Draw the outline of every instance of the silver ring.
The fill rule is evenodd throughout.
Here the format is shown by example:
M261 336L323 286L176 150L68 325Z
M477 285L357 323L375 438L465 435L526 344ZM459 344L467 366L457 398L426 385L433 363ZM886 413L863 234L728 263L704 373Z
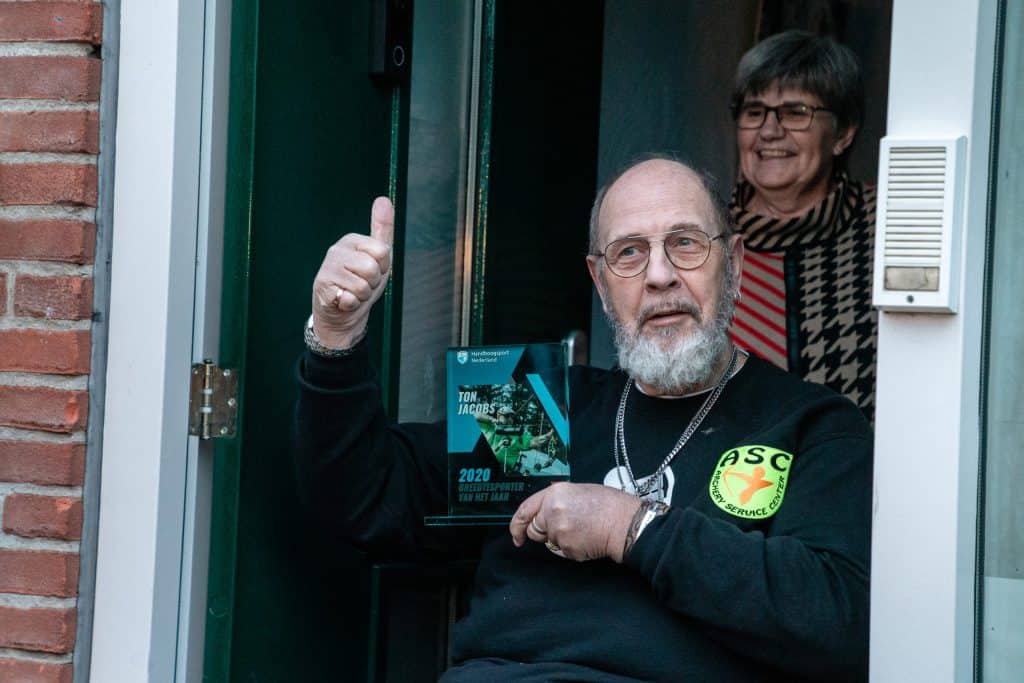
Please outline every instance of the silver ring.
M529 526L539 535L546 536L547 532L539 527L536 522L536 517L531 519Z

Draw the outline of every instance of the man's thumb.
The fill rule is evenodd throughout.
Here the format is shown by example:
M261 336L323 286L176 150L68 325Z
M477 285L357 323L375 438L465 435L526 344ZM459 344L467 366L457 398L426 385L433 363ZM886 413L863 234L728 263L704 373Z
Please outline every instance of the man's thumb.
M393 243L394 227L394 208L390 200L386 197L381 196L376 198L372 206L371 213L371 217L370 236L386 244L390 247Z

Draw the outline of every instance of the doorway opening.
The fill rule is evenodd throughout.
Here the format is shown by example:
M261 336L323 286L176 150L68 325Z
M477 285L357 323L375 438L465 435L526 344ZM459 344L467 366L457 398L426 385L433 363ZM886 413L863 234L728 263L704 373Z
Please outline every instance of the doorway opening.
M436 559L367 557L303 516L288 455L291 411L295 394L294 362L302 350L301 323L308 314L310 284L327 247L346 232L367 229L370 202L394 181L400 206L393 320L372 330L373 340L393 350L381 358L392 389L388 402L393 415L406 421L443 419L444 351L449 345L557 341L573 330L590 331L592 364L612 365L611 339L585 267L590 207L596 188L629 158L648 151L673 151L714 174L727 195L735 173L734 130L728 107L733 69L744 51L768 33L797 26L833 32L860 54L868 83L867 116L849 165L853 176L870 182L877 175L875 151L885 123L890 3L722 0L714 3L622 0L544 4L502 0L420 3L414 9L411 83L394 87L375 81L367 74L369 3L260 3L258 9L237 2L235 25L251 32L256 54L235 53L232 117L251 114L251 120L231 124L252 134L245 157L228 162L234 169L252 169L247 194L229 198L228 245L245 256L245 281L225 304L226 325L241 326L235 350L221 356L243 372L241 432L235 443L218 451L215 475L205 671L210 679L324 680L337 678L340 666L351 680L433 681L446 664L452 619L460 612L471 571L461 564L455 582L438 575ZM246 92L251 108L233 106Z

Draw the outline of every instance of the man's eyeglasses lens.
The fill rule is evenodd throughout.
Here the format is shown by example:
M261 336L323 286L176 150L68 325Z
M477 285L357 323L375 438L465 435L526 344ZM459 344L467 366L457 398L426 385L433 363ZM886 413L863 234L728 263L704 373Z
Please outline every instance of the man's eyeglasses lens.
M780 125L787 130L805 130L810 128L816 110L827 111L823 108L818 108L803 104L786 104L775 107L757 104L748 104L741 107L736 118L738 127L742 129L757 129L761 127L769 113L776 115Z
M666 233L662 241L667 257L674 266L681 269L693 269L701 266L707 260L712 239L702 231L689 229ZM631 237L612 241L605 250L604 255L608 267L619 277L633 277L644 271L648 264L652 247L649 239L640 237Z

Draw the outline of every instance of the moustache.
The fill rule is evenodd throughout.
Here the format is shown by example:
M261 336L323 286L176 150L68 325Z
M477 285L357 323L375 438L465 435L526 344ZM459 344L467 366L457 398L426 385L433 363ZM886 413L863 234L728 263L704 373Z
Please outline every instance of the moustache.
M641 309L638 316L639 325L641 326L654 317L662 315L677 314L679 313L691 315L699 323L703 322L700 309L694 304L688 301L681 300L679 301L667 301L649 305Z

